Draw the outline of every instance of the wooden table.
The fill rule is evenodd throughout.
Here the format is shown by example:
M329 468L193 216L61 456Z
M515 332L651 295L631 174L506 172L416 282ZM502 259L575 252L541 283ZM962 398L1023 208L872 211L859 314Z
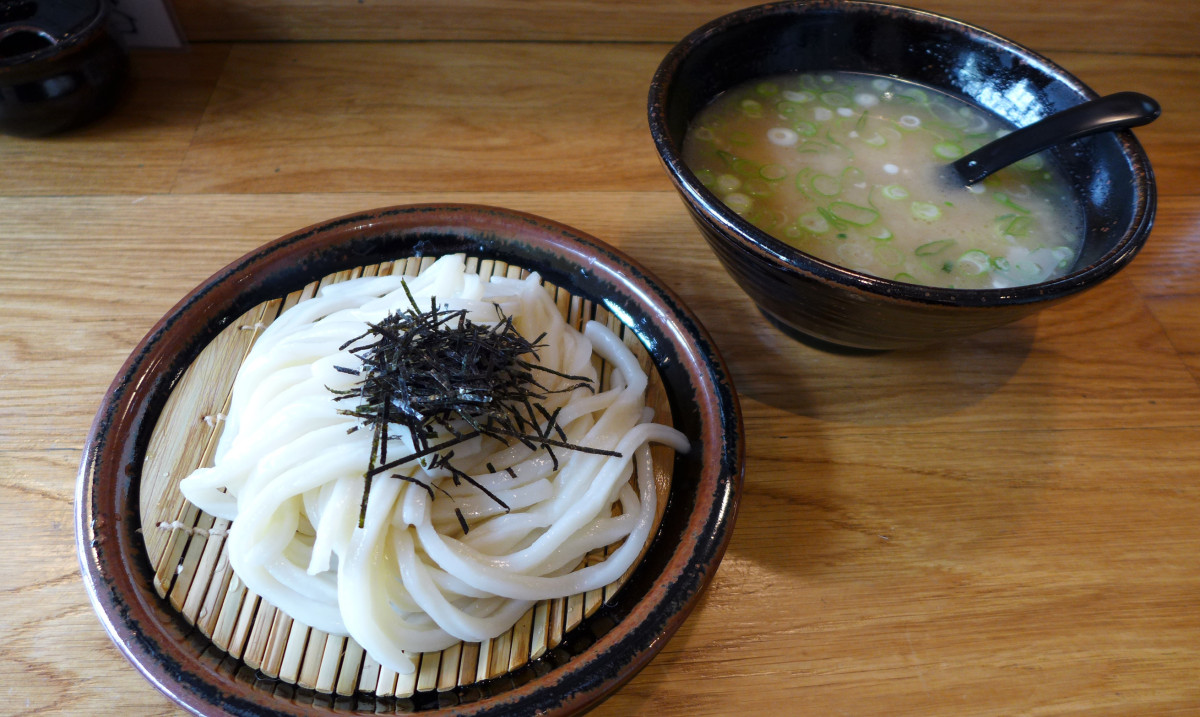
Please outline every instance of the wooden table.
M1200 714L1200 133L1199 6L1193 0L1066 3L952 1L928 4L1038 48L1103 93L1135 88L1161 100L1163 119L1138 131L1158 174L1159 216L1148 246L1127 270L1092 292L1017 324L931 350L850 357L823 353L787 339L765 323L718 265L689 220L654 155L643 114L648 80L673 39L739 3L484 3L361 2L358 16L321 3L178 3L190 51L134 54L131 90L113 114L80 132L41 141L0 138L0 450L0 637L1 714L167 715L180 713L119 656L92 613L79 578L71 522L75 476L85 435L100 398L125 357L152 324L192 287L246 251L301 226L354 210L419 201L476 201L534 212L574 226L625 250L679 292L713 335L734 375L745 419L747 462L738 528L716 578L690 619L657 658L596 714L1105 715Z

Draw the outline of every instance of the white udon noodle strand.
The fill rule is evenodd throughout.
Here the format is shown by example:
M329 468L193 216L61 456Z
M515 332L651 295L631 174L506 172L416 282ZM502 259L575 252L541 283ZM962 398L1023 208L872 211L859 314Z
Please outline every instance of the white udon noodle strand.
M341 413L330 389L349 389L358 379L333 367L358 365L352 354L338 347L393 312L411 307L399 276L362 278L330 285L287 311L263 331L239 371L213 466L200 468L179 484L184 495L204 511L232 521L227 544L230 564L247 587L295 619L327 633L352 636L377 662L399 673L412 673L417 652L442 650L459 641L480 641L504 633L537 600L567 596L603 587L627 572L649 538L657 502L648 444L656 441L686 452L689 443L678 430L654 423L645 403L647 377L628 348L606 326L590 321L582 334L567 325L536 274L525 279L493 278L489 283L466 271L463 256L443 257L406 284L421 310L435 297L441 309L465 309L476 324L496 323L498 306L524 337L545 336L537 361L559 373L589 378L598 386L593 351L614 368L607 390L550 393L545 403L572 444L620 452L620 457L558 449L559 470L546 452L481 436L455 446L454 464L507 503L508 512L469 484L455 485L445 469L428 470L415 460L393 471L439 487L433 498L419 485L382 475L372 481L363 528L357 526L373 434L369 429L346 433L356 420ZM623 541L602 563L580 567L586 552ZM389 453L397 457L412 451L408 436L389 439ZM572 385L551 373L538 372L549 389ZM454 508L464 515L471 529L464 536ZM629 485L637 460L637 490Z

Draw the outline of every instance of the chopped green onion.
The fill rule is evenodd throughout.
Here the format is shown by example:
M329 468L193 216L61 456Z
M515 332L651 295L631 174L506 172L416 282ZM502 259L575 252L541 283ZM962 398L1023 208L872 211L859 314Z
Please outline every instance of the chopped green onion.
M749 178L743 185L743 191L749 195L757 197L768 196L772 194L772 188L764 181L757 178Z
M762 104L755 100L747 99L741 102L740 107L741 111L748 117L756 119L763 117L763 109Z
M826 92L821 94L821 99L824 104L836 108L850 106L851 102L849 98L838 92Z
M802 227L812 233L817 234L825 233L831 229L831 226L827 219L819 213L807 213L799 217L797 221Z
M1022 214L1029 214L1032 212L1029 209L1013 201L1006 193L996 192L991 196L998 202Z
M788 147L796 145L799 140L799 134L791 129L783 127L774 127L766 131L767 140L774 145L784 147Z
M871 254L870 249L854 242L844 242L837 245L835 250L838 261L841 265L851 267L862 266L871 262Z
M878 242L889 242L894 238L894 234L886 227L880 226L868 237Z
M926 243L916 248L914 253L918 256L931 256L939 253L947 249L956 244L955 240L951 239L943 239Z
M818 207L817 212L832 226L840 228L844 228L847 224L826 207Z
M981 250L975 249L966 252L958 258L957 265L961 272L968 276L977 276L988 270L991 265L991 257L985 252Z
M966 118L950 106L941 101L935 101L930 104L929 109L932 115L938 120L950 129L957 130L966 126L967 122Z
M874 209L842 201L835 201L828 206L830 212L839 219L855 226L866 226L879 219L879 212Z
M1068 268L1075 258L1075 252L1067 246L1059 246L1050 250L1058 261L1055 269L1064 270Z
M1027 258L1013 263L1011 273L1019 277L1022 283L1031 283L1037 281L1043 274L1043 267L1039 264Z
M851 159L853 158L853 153L844 145L833 137L831 128L826 130L825 139L831 144L842 150L846 151Z
M759 168L757 164L747 159L736 159L733 164L733 168L736 173L746 177L758 176L759 172Z
M756 206L748 217L753 224L763 229L772 230L781 224L786 221L786 217L782 212L778 212L761 206Z
M797 91L785 90L782 94L787 101L794 103L807 103L812 101L815 99L815 95L811 92L803 90Z
M1035 223L1031 217L1025 216L1017 216L1010 221L1003 231L1004 235L1015 237L1023 237L1028 236Z
M780 116L787 118L793 118L801 111L802 107L799 103L786 101L781 101L776 104L776 109Z
M716 187L719 191L726 192L732 192L741 187L742 181L739 177L728 173L719 175L716 179Z
M815 201L818 200L813 196L809 187L808 180L813 172L811 168L805 167L799 170L795 176L794 185L800 195L807 199Z
M933 152L938 158L946 160L951 160L959 158L963 156L964 152L963 148L958 144L951 142L941 142L934 145Z
M756 92L761 95L768 96L774 95L778 93L779 89L777 85L771 82L760 82L755 88Z
M814 136L817 132L817 128L813 123L805 121L799 121L794 124L792 128L799 134L803 136Z
M889 199L896 200L907 198L909 195L908 191L903 187L899 185L889 185L882 188L881 192L884 197Z
M935 221L941 216L941 210L935 205L931 203L918 201L914 201L911 205L911 212L913 217L921 220L930 222Z
M787 168L778 164L769 164L762 167L759 171L761 177L770 181L777 181L787 176Z
M963 108L960 110L967 120L967 124L963 131L969 135L978 135L986 132L990 125L990 122L986 116L975 112L967 108Z
M841 191L840 182L838 178L826 175L818 174L812 178L811 184L814 191L824 196L830 197L835 196Z
M888 244L876 244L873 249L874 257L882 264L893 267L900 266L903 262L904 258L902 253L892 245Z
M740 214L744 213L752 207L753 201L748 195L738 192L734 192L724 196L723 201L729 208Z

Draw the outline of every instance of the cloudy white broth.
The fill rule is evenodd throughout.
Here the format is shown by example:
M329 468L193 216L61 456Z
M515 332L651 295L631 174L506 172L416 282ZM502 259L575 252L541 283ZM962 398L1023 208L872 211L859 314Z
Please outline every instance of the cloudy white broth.
M1082 240L1082 221L1063 177L1042 155L1032 156L967 189L949 185L941 178L942 167L1008 131L1009 127L986 111L929 88L893 79L855 73L833 72L774 76L751 81L721 94L694 119L685 137L682 157L694 174L729 207L761 229L811 255L859 272L915 284L968 289L1000 288L1035 283L1066 274L1076 260Z

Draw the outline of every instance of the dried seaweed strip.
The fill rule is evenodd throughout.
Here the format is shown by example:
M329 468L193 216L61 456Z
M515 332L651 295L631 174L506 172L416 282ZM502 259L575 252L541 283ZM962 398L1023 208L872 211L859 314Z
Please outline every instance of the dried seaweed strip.
M497 303L497 322L481 326L470 319L465 310L439 309L435 298L431 298L429 310L421 310L405 282L404 289L412 307L395 312L340 346L362 361L359 369L337 366L338 371L359 376L359 384L348 390L332 390L336 401L356 401L354 407L340 411L358 420L357 426L373 428L372 453L365 476L359 523L364 522L371 479L412 461L429 458L426 468L447 470L456 485L466 480L506 511L510 508L496 495L452 463L453 446L482 435L508 445L518 441L532 450L546 450L556 469L560 463L554 448L614 456L620 453L571 444L558 422L559 408L550 413L541 402L556 393L572 392L580 387L595 391L590 378L563 373L536 363L546 333L531 341L523 337ZM407 432L413 451L396 459L388 456L388 444L395 428ZM562 389L550 389L536 378L539 371L572 382ZM419 480L391 473L395 477L415 483L433 495L433 487ZM466 518L456 509L460 524L467 531Z

